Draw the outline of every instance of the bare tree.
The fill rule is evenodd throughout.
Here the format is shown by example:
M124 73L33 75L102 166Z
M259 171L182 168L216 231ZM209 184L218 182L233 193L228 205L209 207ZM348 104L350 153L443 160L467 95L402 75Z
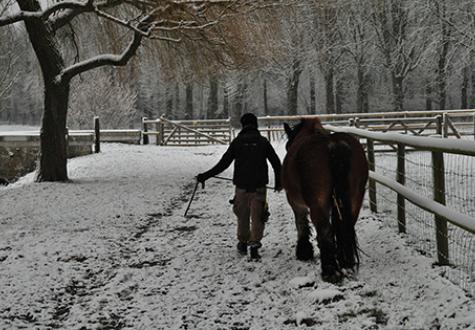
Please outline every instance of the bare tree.
M11 89L18 74L14 69L15 65L18 60L18 56L15 52L14 47L10 47L0 54L0 66L3 70L0 70L0 100L7 96L8 93ZM14 44L14 36L11 30L0 30L0 44L4 45L7 44ZM0 106L0 111L4 110Z
M417 11L417 1L412 2L407 0L373 0L373 11L371 14L371 20L377 36L376 41L376 45L383 56L383 64L387 69L391 78L393 97L393 106L395 111L400 111L404 110L405 87L404 83L409 74L415 70L420 64L424 57L427 46L427 42L422 21L426 18L423 13Z
M336 97L337 91L335 90L337 86L338 76L342 71L339 67L343 52L342 45L343 45L341 32L338 28L338 22L341 8L337 2L328 0L323 1L315 1L314 14L314 26L313 33L314 45L317 55L316 59L320 70L323 74L325 84L326 106L326 112L330 114L340 112L337 106Z
M70 94L71 80L84 72L105 66L124 66L133 58L144 39L154 39L162 42L160 56L179 61L184 49L191 55L191 59L201 68L212 62L228 63L241 55L245 37L250 38L244 31L250 26L244 23L244 14L251 15L257 7L265 6L266 2L217 0L203 1L153 0L149 1L133 0L66 0L43 6L39 0L14 0L19 9L12 7L4 12L0 19L0 27L23 22L42 71L44 86L44 108L41 132L41 151L37 181L63 181L68 180L65 131ZM130 32L132 38L118 53L108 53L87 58L71 64L67 64L57 32L69 25L74 25L75 18L89 13L108 22L117 29Z
M375 54L375 50L372 44L374 36L369 23L370 18L368 14L369 5L368 1L362 0L352 1L344 2L342 13L342 18L339 25L344 40L342 46L344 51L350 59L356 72L355 76L356 80L356 111L360 113L365 113L369 112L369 91L371 83L371 73L374 68Z
M68 115L68 127L71 129L90 129L92 125L92 120L93 116L99 116L101 120L101 126L104 128L114 129L126 127L134 120L137 114L136 106L137 92L127 85L122 83L115 83L111 84L110 78L100 70L84 73L84 79L73 82ZM90 84L89 81L94 81L94 84Z

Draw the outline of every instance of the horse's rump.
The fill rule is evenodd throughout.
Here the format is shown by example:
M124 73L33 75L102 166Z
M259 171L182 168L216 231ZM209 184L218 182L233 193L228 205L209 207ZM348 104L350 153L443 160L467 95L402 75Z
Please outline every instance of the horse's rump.
M308 221L302 219L303 210L309 209L313 224L317 229L317 238L320 248L322 263L322 276L327 277L337 276L338 268L352 268L359 263L357 240L354 226L358 217L364 195L365 187L368 176L368 167L364 150L357 139L346 133L330 133L323 128L318 120L303 120L292 130L286 125L286 130L289 137L288 152L284 160L283 173L283 185L286 191L288 200L296 215L297 229L305 234ZM297 256L307 254L299 252L299 246L307 246L305 235L299 232L299 241L297 247Z

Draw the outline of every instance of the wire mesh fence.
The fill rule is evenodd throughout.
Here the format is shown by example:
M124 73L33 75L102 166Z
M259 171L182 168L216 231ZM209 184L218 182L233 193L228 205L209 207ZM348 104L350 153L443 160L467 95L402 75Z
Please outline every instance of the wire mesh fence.
M475 213L475 157L455 154L444 154L445 193L446 205L459 212L473 217ZM447 232L440 233L448 239L448 253L444 257L449 260L450 265L440 267L441 274L460 286L473 296L475 295L475 235L456 226L448 223ZM432 258L437 259L436 227L433 214L426 211L406 200L405 205L405 226L408 239L417 251ZM405 186L421 196L433 199L434 193L434 184L432 158L431 152L423 151L409 151L404 155L405 167ZM379 211L384 213L391 214L391 218L397 219L398 200L396 192L382 185L377 185L377 200ZM376 153L375 172L393 179L397 178L398 171L397 167L398 155L394 153ZM399 224L396 219L390 226L397 228Z

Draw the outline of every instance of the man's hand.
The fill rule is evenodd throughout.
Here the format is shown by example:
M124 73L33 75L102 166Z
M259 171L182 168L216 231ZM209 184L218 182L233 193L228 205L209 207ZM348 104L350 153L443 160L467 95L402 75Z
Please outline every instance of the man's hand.
M203 184L204 184L207 179L207 178L204 173L201 173L196 176L197 181Z

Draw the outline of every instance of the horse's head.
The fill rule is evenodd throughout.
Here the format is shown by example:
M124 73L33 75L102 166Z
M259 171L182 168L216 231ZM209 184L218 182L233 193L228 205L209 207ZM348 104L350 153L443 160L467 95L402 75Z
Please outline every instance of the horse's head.
M320 120L317 118L306 119L302 118L300 122L292 128L286 123L284 123L284 129L288 137L288 141L286 145L286 149L288 150L295 139L299 134L304 132L307 134L329 134L323 127Z
M300 123L296 125L295 125L292 129L288 123L284 123L284 129L287 135L288 139L287 143L286 144L286 150L288 150L298 134L302 128L304 124L303 118Z

